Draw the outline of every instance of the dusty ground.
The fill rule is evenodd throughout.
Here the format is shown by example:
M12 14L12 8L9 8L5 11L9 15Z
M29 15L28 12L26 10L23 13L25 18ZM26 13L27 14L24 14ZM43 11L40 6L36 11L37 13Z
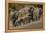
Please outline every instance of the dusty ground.
M12 22L9 22L9 29L14 29L12 30L17 29L22 29L20 28L27 29L39 29L43 28L43 22L42 17L41 15L40 20L36 21L33 21L29 23L24 25L23 27L23 25L21 26L13 27Z

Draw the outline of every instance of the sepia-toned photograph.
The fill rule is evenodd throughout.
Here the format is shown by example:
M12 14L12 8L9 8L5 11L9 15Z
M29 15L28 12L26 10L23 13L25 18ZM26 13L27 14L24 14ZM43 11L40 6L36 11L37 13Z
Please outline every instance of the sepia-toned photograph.
M42 5L38 4L20 4L16 3L18 4L14 3L8 3L8 10L9 22L9 26L8 24L10 30L11 29L21 29L19 28L24 29L30 29L28 28L33 29L39 29L43 27L42 23L43 21L43 5L41 4Z

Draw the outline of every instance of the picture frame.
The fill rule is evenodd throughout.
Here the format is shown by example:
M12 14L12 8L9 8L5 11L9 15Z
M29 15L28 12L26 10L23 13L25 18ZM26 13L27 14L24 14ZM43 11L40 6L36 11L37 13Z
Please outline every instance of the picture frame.
M8 32L40 31L40 30L43 31L45 29L45 25L44 25L45 24L45 3L44 2L29 2L29 1L18 1L18 0L17 1L16 0L15 1L12 1L12 0L5 0L5 31L6 31L6 33ZM34 5L34 6L38 4L38 5L41 5L41 4L44 5L42 6L43 7L42 22L41 25L38 26L42 26L41 28L38 29L37 28L20 28L18 29L18 28L17 29L14 29L15 27L14 28L13 27L11 28L11 27L9 27L9 21L10 21L10 17L9 17L9 4L20 4L20 6L22 6L25 7L25 5L29 5L30 6L30 3L31 5ZM16 7L18 9L19 8L18 5L17 5L17 7ZM25 4L23 5L23 4ZM36 23L36 24L38 24ZM22 5L21 5L22 4ZM10 6L11 6L11 5ZM18 7L18 8L17 7ZM13 28L13 29L12 28Z

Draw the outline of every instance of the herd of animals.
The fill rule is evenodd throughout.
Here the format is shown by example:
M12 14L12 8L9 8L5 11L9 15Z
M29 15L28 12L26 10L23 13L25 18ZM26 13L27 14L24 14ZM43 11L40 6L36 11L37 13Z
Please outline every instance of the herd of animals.
M36 7L38 8L36 8L33 6L29 7L25 7L19 10L15 10L10 12L11 17L12 15L11 19L13 26L17 27L15 26L21 26L23 23L23 25L31 22L31 21L35 21L40 20L40 17L43 13L43 9L41 8Z

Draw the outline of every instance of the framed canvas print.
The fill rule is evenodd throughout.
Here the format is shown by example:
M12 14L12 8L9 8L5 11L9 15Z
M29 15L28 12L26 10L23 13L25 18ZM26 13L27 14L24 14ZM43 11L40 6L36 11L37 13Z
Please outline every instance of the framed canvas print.
M19 1L13 0L15 1L10 0L6 0L6 4L4 5L6 5L5 10L5 23L6 29L5 27L7 33L8 32L14 32L27 31L37 31L44 30L44 25L45 23L44 22L45 18L44 20L45 14L44 15L45 11L45 6L44 2L35 2L23 1Z

